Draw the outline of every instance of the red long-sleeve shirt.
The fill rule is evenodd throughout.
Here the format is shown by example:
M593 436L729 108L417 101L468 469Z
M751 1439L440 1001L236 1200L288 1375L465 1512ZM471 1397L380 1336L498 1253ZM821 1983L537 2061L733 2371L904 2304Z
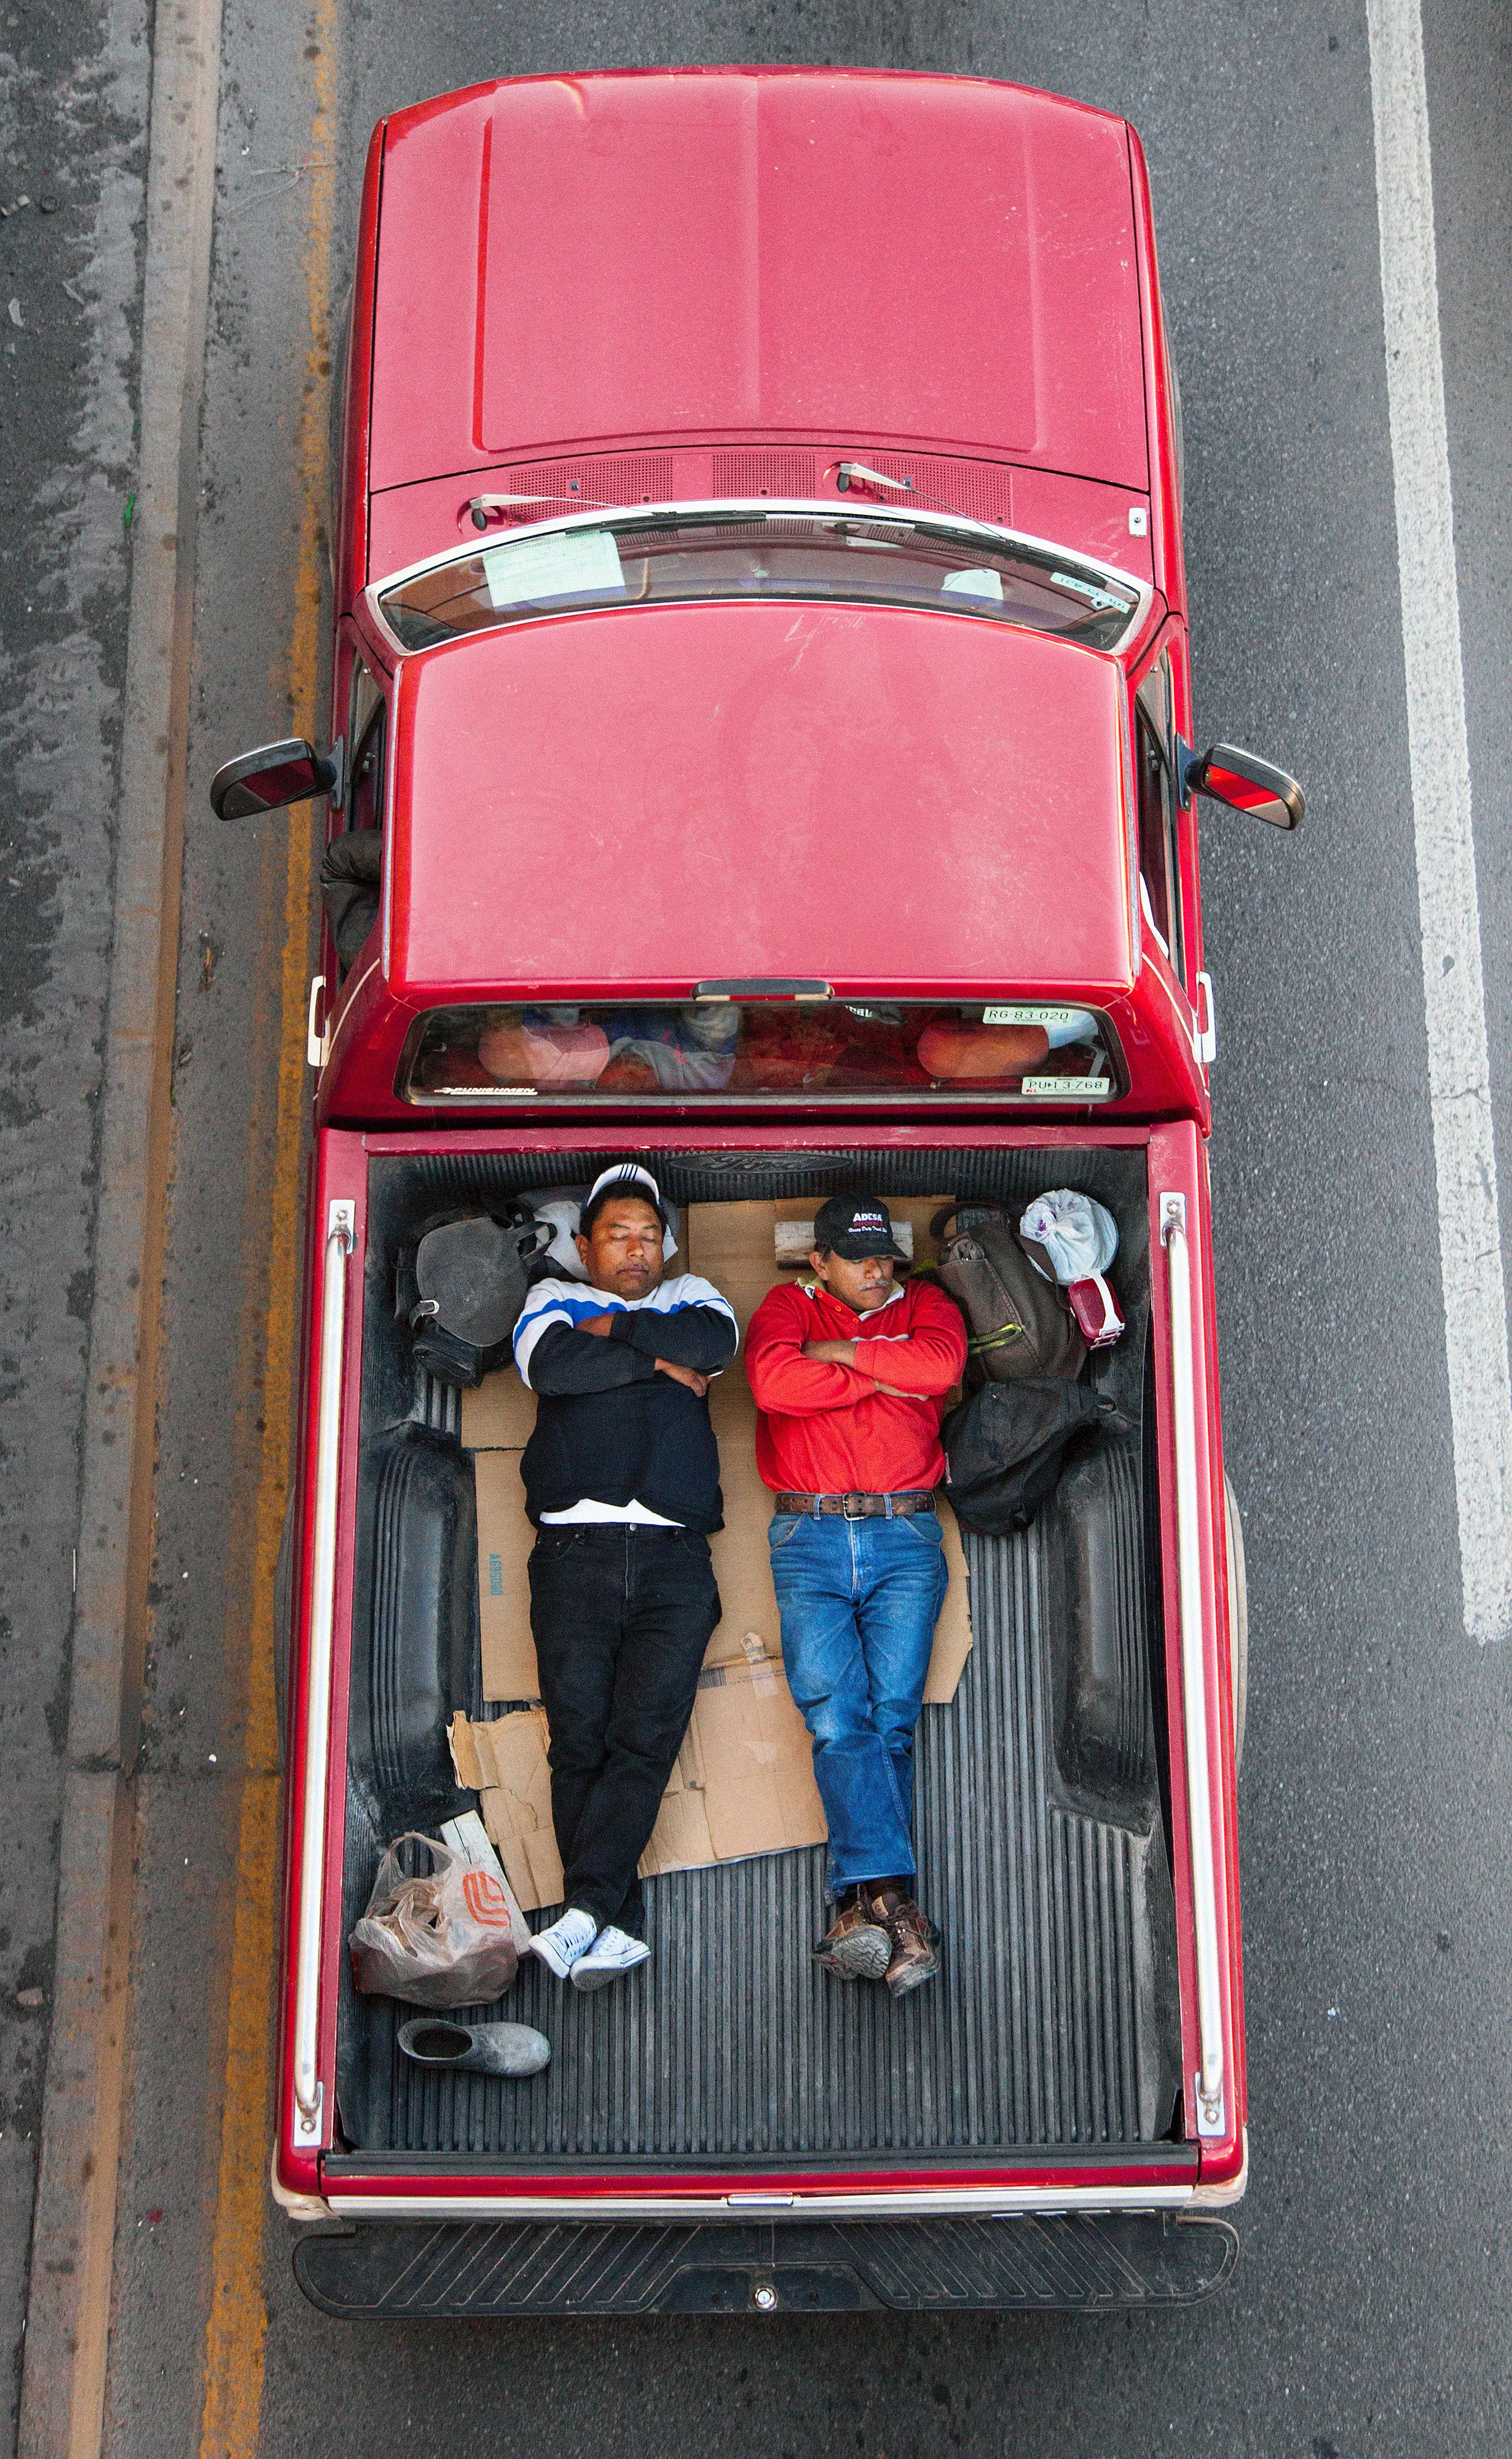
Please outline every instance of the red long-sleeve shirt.
M939 1435L946 1396L962 1376L967 1355L966 1330L959 1309L935 1284L910 1280L884 1307L859 1314L831 1294L822 1283L784 1284L770 1291L752 1315L745 1353L746 1372L758 1410L757 1461L764 1482L775 1489L809 1493L890 1493L932 1489L943 1479L945 1464ZM855 1340L855 1368L806 1358L801 1346L808 1340ZM909 1397L877 1391L881 1382Z

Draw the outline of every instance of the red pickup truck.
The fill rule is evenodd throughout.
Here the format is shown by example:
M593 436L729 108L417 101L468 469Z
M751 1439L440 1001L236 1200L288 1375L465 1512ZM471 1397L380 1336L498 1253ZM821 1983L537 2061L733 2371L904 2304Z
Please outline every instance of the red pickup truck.
M1228 2276L1247 2159L1234 1793L1244 1680L1243 1548L1222 1462L1207 1153L1215 1009L1204 957L1194 793L1294 826L1300 789L1245 752L1194 753L1181 523L1181 428L1141 144L1121 118L1005 84L866 72L725 70L505 80L396 113L371 137L338 402L331 746L269 745L220 770L212 800L229 819L324 795L329 810L324 962L309 1003L314 1095L299 1460L285 1560L286 1868L274 2193L297 2219L301 2284L333 2312L374 2314L1102 2305L1200 2297ZM501 2012L547 2031L553 2061L531 2080L427 2072L399 2054L399 2006L354 1991L346 1946L388 1840L463 1811L447 1729L504 1713L480 1673L477 1495L454 1390L417 1368L394 1276L427 1220L574 1187L632 1153L715 1242L726 1206L803 1209L859 1184L892 1203L1018 1204L1070 1186L1113 1213L1125 1335L1097 1364L1124 1432L1094 1443L1023 1534L966 1537L972 1653L952 1695L926 1709L918 1741L920 1882L946 1933L944 1974L907 2001L827 1985L808 1951L823 1923L820 1847L729 1858L653 1881L653 1965L601 1997L575 1998L528 1957Z

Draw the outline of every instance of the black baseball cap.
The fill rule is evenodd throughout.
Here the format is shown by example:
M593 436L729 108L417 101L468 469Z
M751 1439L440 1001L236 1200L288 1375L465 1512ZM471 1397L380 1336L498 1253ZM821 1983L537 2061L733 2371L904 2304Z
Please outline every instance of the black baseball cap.
M909 1259L894 1242L890 1213L885 1204L872 1196L832 1196L820 1207L814 1221L814 1244L817 1249L835 1253L850 1261L874 1255L887 1255L901 1263Z

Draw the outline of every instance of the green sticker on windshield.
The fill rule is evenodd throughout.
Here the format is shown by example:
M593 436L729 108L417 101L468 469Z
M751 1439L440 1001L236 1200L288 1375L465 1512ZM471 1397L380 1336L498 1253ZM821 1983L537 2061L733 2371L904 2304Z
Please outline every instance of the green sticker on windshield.
M1051 577L1053 585L1070 590L1080 595L1096 608L1125 611L1131 601L1123 596L1111 593L1082 578L1056 570Z

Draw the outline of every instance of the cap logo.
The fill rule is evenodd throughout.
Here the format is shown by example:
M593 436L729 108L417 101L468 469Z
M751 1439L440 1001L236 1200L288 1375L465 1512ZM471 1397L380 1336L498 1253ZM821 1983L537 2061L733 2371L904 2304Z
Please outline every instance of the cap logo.
M590 1189L589 1202L603 1189L611 1186L623 1187L628 1190L639 1186L649 1190L652 1203L660 1211L662 1199L659 1184L651 1172L642 1166L632 1163L622 1163L611 1166L600 1173Z

